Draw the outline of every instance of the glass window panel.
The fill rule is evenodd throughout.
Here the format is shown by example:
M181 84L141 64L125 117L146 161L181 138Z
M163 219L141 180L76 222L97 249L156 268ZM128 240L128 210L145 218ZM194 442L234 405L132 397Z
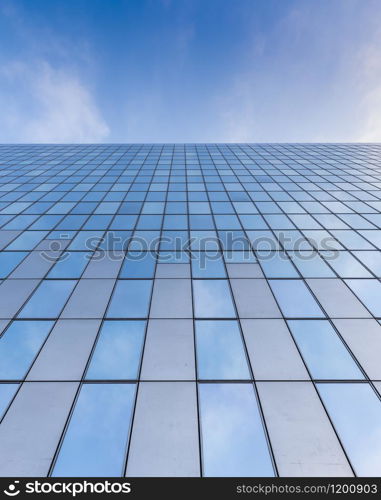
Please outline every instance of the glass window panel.
M123 469L135 394L135 384L83 384L66 432L52 475L56 477L119 477L123 475Z
M88 218L88 215L68 215L57 225L56 229L61 230L80 229L84 223L85 223Z
M377 317L381 317L381 284L378 280L374 279L347 279L346 282L352 290L369 310L373 315Z
M191 231L190 235L191 239L191 243L190 247L192 251L193 250L212 251L212 253L216 253L219 249L219 243L216 231Z
M155 477L191 477L200 475L200 467L196 388L193 382L157 382L140 382L137 399L127 465L127 476Z
M321 231L317 230L303 230L303 234L308 240L314 248L318 250L343 249L343 247L331 234L326 231L322 230ZM303 250L303 248L295 248L289 250Z
M160 246L160 250L174 250L181 251L187 247L189 242L188 237L188 231L162 231L161 235Z
M98 247L99 243L102 241L103 231L79 231L68 247L69 250L92 250Z
M211 210L208 202L189 202L188 205L190 214L210 214Z
M0 279L5 278L13 271L24 258L27 254L27 252L0 252Z
M226 318L235 317L236 315L229 287L227 280L193 280L194 305L195 309L195 317L202 318Z
M110 225L110 229L121 230L125 230L132 229L134 228L136 223L137 217L136 215L116 215Z
M1 384L0 385L0 419L1 419L8 406L16 392L19 387L19 384L13 384L3 383Z
M238 216L232 215L215 215L214 217L217 229L228 229L234 230L241 229L241 226L237 217Z
M225 278L226 276L225 268L221 253L196 252L198 253L193 252L191 261L192 267L192 274L194 278Z
M152 284L152 280L119 280L116 285L106 316L110 318L142 318L147 317L148 313L149 302L151 294Z
M105 321L102 327L86 376L87 379L102 380L118 380L137 379L145 331L145 321Z
M189 219L190 227L193 230L206 230L213 229L215 228L212 216L210 215L189 215Z
M329 322L324 320L294 320L288 322L290 328L301 353L311 374L314 379L364 379L363 375L341 340Z
M123 263L122 269L120 275L121 278L152 278L154 275L156 263L156 259L155 255L149 252L128 252Z
M269 283L283 313L287 317L324 317L324 315L318 304L305 284L302 280L270 280Z
M42 215L31 227L30 229L37 230L53 229L56 225L62 218L62 216L60 215Z
M64 252L58 261L51 270L48 275L49 278L79 278L87 265L91 256L91 253L85 252Z
M166 215L164 219L163 228L168 230L187 229L188 227L188 222L187 215Z
M302 233L298 231L294 231L284 230L279 231L275 230L274 233L278 240L281 244L285 250L299 251L304 250L308 250L312 248L309 242L304 238Z
M362 266L360 262L353 257L349 252L345 251L337 251L331 258L331 253L328 253L328 261L330 265L339 276L344 278L371 277L371 274ZM322 257L326 259L326 252L321 252Z
M42 282L23 308L17 317L24 318L53 318L58 317L68 298L77 282L73 280L47 280Z
M197 360L198 378L201 379L217 380L230 379L250 379L250 374L247 363L239 327L237 321L196 321L195 329L196 333Z
M333 230L331 232L334 237L348 249L359 249L357 250L366 249L374 249L373 245L372 245L356 232L352 230Z
M94 230L106 229L109 225L112 219L112 215L92 215L87 221L84 226L83 229L87 230L91 230L96 229Z
M137 224L137 229L141 230L150 229L148 230L160 229L162 225L163 216L161 215L141 215Z
M317 387L342 443L355 470L357 475L362 476L377 477L381 476L381 402L372 389L368 384L350 383L343 384L337 383L319 383Z
M199 384L201 432L202 440L202 458L203 472L205 476L252 477L257 476L261 477L274 476L274 472L252 384Z
M9 245L8 244L7 250L31 250L47 235L47 231L25 231L19 236Z
M306 252L288 252L294 264L304 278L311 278L318 277L324 278L335 277L334 273L320 256L320 255L315 252L308 251Z
M250 230L263 230L268 229L268 226L265 221L261 215L248 215L240 214L239 217L240 220L244 229Z
M3 230L23 230L27 228L33 221L37 219L38 215L19 215L12 219L8 224L4 225ZM1 216L0 223L6 222L10 220L11 216ZM45 227L33 227L30 229L48 229Z
M296 227L300 229L321 229L321 227L311 216L306 214L304 215L294 215L290 214L289 217Z
M158 263L162 263L169 264L174 263L178 264L181 263L186 264L184 263L189 263L190 259L188 254L186 252L166 251L160 251L158 257Z
M235 251L229 250L224 250L223 254L224 258L226 264L243 264L256 263L257 261L253 253L249 247L243 248L245 249ZM234 248L234 242L233 245Z
M368 230L362 230L360 231L359 231L364 238L365 238L379 249L381 249L381 233L380 231Z
M252 202L233 202L233 204L238 214L251 214L258 213L258 211Z
M264 273L267 278L290 278L299 277L299 275L295 269L291 262L285 253L281 252L257 252L258 262L259 262Z
M272 229L294 229L295 227L288 217L284 215L280 215L276 214L277 215L265 215L264 217L266 221Z
M228 231L218 231L218 236L220 244L224 250L230 250L229 255L233 251L241 251L246 250L246 255L250 255L250 242L246 237L244 231L234 231L230 230Z
M251 243L254 250L262 250L264 251L277 250L280 248L278 240L274 236L271 231L245 231Z
M13 321L0 338L0 379L7 380L18 380L23 379L31 364L42 345L53 325L53 321Z
M381 253L377 251L354 251L353 254L376 276L381 278Z

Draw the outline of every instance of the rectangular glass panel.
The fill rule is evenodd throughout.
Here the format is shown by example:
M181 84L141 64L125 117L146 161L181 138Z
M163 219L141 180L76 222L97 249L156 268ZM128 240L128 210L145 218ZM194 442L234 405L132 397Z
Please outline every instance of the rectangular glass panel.
M208 476L227 476L232 477L237 476L258 477L275 476L253 387L251 384L223 384L199 384L201 433L202 441L202 455L203 475Z
M328 262L330 265L338 275L343 278L358 278L371 277L371 274L362 266L360 262L353 257L349 252L345 251L340 251L335 253L333 257L328 259ZM326 255L325 252L320 252L324 259Z
M119 280L116 285L106 316L110 318L147 318L152 285L152 280Z
M364 279L349 279L345 281L356 295L369 310L373 315L377 317L381 317L381 284L378 280Z
M69 296L77 282L73 280L47 280L42 282L23 308L17 317L24 318L53 318L58 317Z
M0 338L0 380L20 380L25 376L48 334L53 325L53 321L13 321Z
M306 252L288 252L294 264L304 278L309 278L320 277L324 278L335 277L334 273L329 267L325 261L321 258L319 254L308 251Z
M229 287L227 280L193 280L194 305L195 309L195 316L199 318L224 318L235 317L236 315Z
M153 278L155 270L156 262L155 255L149 252L128 252L123 263L120 275L121 278Z
M257 252L258 261L264 273L267 278L295 278L299 277L299 275L292 263L285 253L279 252Z
M117 477L123 475L123 468L135 395L135 384L84 384L81 389L62 444L52 475L56 477L62 476L67 477Z
M321 383L316 385L320 394L353 467L358 476L380 477L381 473L381 402L369 384L349 383L344 384L334 383Z
M305 284L302 280L270 280L269 283L281 309L285 317L324 317L324 315L318 304Z
M364 379L363 375L341 340L329 322L325 320L292 320L287 322L307 366L313 378L318 379Z
M249 379L251 376L249 371L239 328L237 321L202 321L198 320L195 324L197 355L197 370L199 379L219 380L220 379Z
M13 384L15 383L10 384L4 383L0 385L0 419L1 419L8 406L14 395L19 387L19 384Z
M79 278L87 265L92 254L88 252L64 252L57 262L50 271L48 275L49 278Z
M27 254L27 252L0 252L0 279L5 278L12 272L23 259Z
M144 337L146 321L117 321L105 321L96 344L86 376L87 379L101 380L136 379L138 375Z
M192 267L192 274L194 278L225 278L226 276L225 268L223 259L221 253L216 253L212 254L207 252L196 252L198 253L193 253L191 261Z

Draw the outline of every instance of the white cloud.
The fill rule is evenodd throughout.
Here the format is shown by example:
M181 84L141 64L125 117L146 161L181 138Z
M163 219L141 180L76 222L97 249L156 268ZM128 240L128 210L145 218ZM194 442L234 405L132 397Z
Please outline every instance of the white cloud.
M360 130L358 135L354 140L357 142L381 142L381 85L380 85L374 89L363 98L362 105L365 111Z
M355 139L360 142L381 142L381 61L380 57L381 37L381 30L377 30L372 40L365 48L360 51L356 60L357 63L356 68L358 83L361 90L361 97L359 101L360 113L361 118L360 123L360 129L358 135Z
M54 68L45 61L26 63L16 62L10 63L0 69L1 80L0 87L0 102L2 111L0 115L0 142L98 142L103 140L109 135L109 128L99 112L90 91L80 79L68 70Z
M250 142L284 141L289 142L381 142L381 30L377 22L381 8L378 2L364 3L354 0L349 5L350 9L345 9L342 4L336 4L337 10L333 13L309 3L298 2L298 9L291 11L263 36L254 34L242 66L233 76L223 91L216 94L215 104L220 116L219 133L223 140L235 142L245 141ZM331 19L339 20L332 24Z

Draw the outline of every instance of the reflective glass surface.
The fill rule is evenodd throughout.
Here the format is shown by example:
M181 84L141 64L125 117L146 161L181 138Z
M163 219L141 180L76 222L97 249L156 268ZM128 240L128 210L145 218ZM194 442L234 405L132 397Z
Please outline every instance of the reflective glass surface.
M77 282L73 280L46 280L41 283L19 314L18 317L23 318L52 318L57 317L63 308L68 298Z
M252 384L202 384L199 386L201 427L203 458L203 471L206 476L273 476L274 474L262 423L260 418L254 390Z
M146 317L148 313L149 303L152 285L152 281L148 280L122 280L117 283L111 300L107 314L107 317L112 318L137 318Z
M285 317L324 317L324 314L304 282L300 280L271 280L269 283L281 310Z
M53 324L53 321L14 321L0 337L0 379L5 380L18 380L23 379L26 373L47 336Z
M236 321L209 321L196 321L195 329L196 335L197 357L197 367L199 379L231 379L246 379L250 377L238 324Z
M6 278L23 259L27 254L26 252L2 252L0 255L0 278Z
M86 377L88 379L112 380L121 379L135 379L137 378L141 355L145 329L145 321L117 321L105 321L103 325L93 353Z
M356 473L360 476L372 476L379 477L381 473L381 401L369 384L318 384L318 390L326 407L341 440L349 456Z
M12 399L20 385L16 384L10 384L2 383L4 384L0 384L0 417L1 419L3 415Z
M219 318L227 318L236 316L229 288L228 280L193 280L193 287L195 310L195 316L199 318L210 318L214 317Z
M173 476L325 476L380 475L378 449L381 329L381 146L377 144L0 144L0 415L0 476L10 477L162 475Z
M82 387L73 412L56 462L53 471L53 476L119 476L123 474L124 455L128 437L135 392L135 384L86 384Z
M288 324L295 340L307 365L312 377L316 379L362 379L364 377L343 343L329 322L325 320L290 320Z

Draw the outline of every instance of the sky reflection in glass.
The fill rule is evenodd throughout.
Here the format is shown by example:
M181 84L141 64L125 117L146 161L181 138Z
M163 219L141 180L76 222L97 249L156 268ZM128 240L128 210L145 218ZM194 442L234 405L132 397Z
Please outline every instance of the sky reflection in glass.
M364 379L363 375L343 343L329 322L325 320L292 320L287 322L297 344L313 378L318 379Z
M86 376L87 379L102 380L133 379L137 378L141 355L146 322L144 321L105 321L102 327Z
M200 318L226 318L235 317L236 315L229 287L227 280L193 280L194 305L195 307L195 317Z
M55 478L60 476L67 477L115 477L123 475L123 468L135 394L135 384L83 384L77 401L52 474Z
M319 392L352 464L358 476L380 477L381 473L381 402L369 384L344 384L336 383L324 384L317 384Z
M24 377L41 346L48 334L53 324L53 321L14 321L0 338L0 379L7 380L18 380Z
M199 384L203 471L205 476L245 476L249 477L260 476L265 477L274 475L274 473L253 387L251 384Z
M196 321L195 329L196 333L197 359L198 378L203 379L217 380L220 379L246 379L250 378L250 374L247 363L239 327L237 321Z

